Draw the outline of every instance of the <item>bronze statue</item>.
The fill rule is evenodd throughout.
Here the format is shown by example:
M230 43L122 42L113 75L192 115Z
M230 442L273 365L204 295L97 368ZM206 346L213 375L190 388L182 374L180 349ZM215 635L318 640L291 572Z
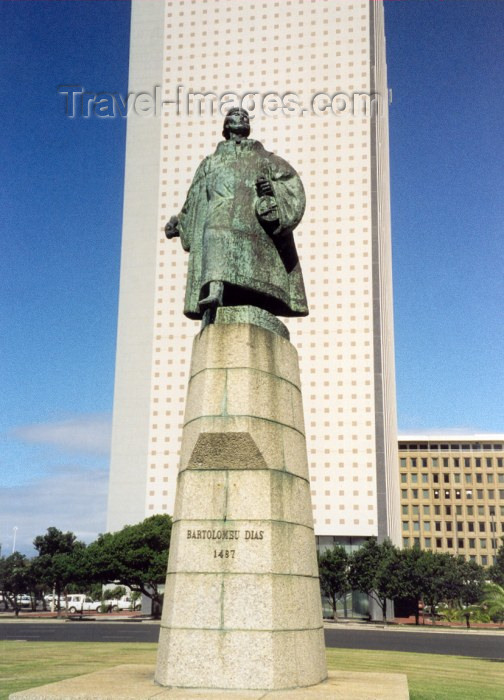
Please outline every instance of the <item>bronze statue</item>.
M248 113L241 109L231 109L225 118L223 132L225 140L219 143L214 154L204 159L198 168L179 217L172 217L165 227L167 238L180 236L183 248L190 253L184 312L190 319L201 319L206 310L214 310L220 306L256 306L278 316L306 316L308 309L301 270L294 242L293 231L302 218L305 207L305 196L302 182L294 169L283 159L265 150L260 142L249 139L250 125Z

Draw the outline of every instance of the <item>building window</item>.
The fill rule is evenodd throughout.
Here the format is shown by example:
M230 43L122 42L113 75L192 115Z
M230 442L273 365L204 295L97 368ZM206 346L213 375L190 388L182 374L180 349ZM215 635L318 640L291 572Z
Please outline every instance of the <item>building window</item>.
M424 505L423 508L423 514L426 515L430 515L430 506L428 505Z
M407 481L407 474L405 473L401 473L401 483L406 483Z
M428 498L429 500L429 490L427 489L423 489L422 492L422 498L427 500Z
M481 473L477 473L479 474L476 474L476 483L482 484L481 483L483 482L483 478Z
M440 538L436 538L436 546L437 548L441 548L442 546L442 539Z
M427 484L429 480L429 475L427 473L423 473L422 476L422 482L423 484ZM503 474L502 476L504 476Z
M415 483L414 484L418 483L418 474L414 473L415 474L411 474L411 483Z
M468 516L473 516L474 508L472 505L466 507L466 512Z
M431 528L431 524L430 521L424 521L423 526L423 527L426 532L430 532Z
M436 490L433 491L433 495L434 499L439 499L440 497L440 491L436 489Z
M439 521L435 521L435 530L436 532L440 532L441 530L441 522Z
M482 555L481 558L481 563L483 566L487 566L488 564L488 559L487 555Z
M402 528L404 531L408 531L409 529L409 521L402 521Z
M428 462L427 458L422 458L421 461L422 468L427 468L428 464Z
M457 547L460 549L464 549L465 545L464 543L464 539L462 538L458 538L457 543Z
M409 539L408 537L404 537L403 540L403 547L409 547Z
M472 499L473 497L473 491L471 490L466 490L466 499Z
M487 545L486 539L480 539L480 548L482 549L486 549Z
M448 517L449 516L452 514L452 509L450 505L446 505L448 506L445 506L445 513Z
M465 481L467 484L471 484L472 482L472 474L470 473L466 473L465 476Z
M418 489L413 489L411 490L412 498L414 499L418 499Z
M447 538L446 543L447 541L447 548L453 548L453 539L451 538Z
M475 539L473 538L469 538L468 543L470 549L474 549L475 547Z
M445 525L446 525L446 531L451 532L452 530L452 524L449 520Z
M437 457L433 458L432 459L432 467L434 468L438 468L439 464L438 463L439 461Z
M424 540L424 545L426 548L430 548L431 546L431 538L429 537L425 537Z
M439 475L437 474L433 474L432 476L434 485L439 483Z
M457 489L455 491L455 498L459 500L461 499L461 490Z
M407 462L406 458L402 457L400 459L400 467L404 469L407 467Z
M451 497L451 491L447 489L445 489L444 492L444 498L446 499L450 499Z
M474 532L474 522L470 521L467 524L468 531L470 532Z
M420 531L419 530L419 522L417 521L413 521L413 530L416 532Z
M403 505L402 508L402 514L404 515L408 515L409 513L409 506L407 505Z
M445 484L449 484L450 482L450 474L444 474L443 476L443 480Z
M456 524L457 528L457 532L462 532L463 530L463 523L459 521Z
M441 511L441 507L439 505L435 505L434 508L434 514L436 515L440 515Z
M485 532L486 530L486 523L484 522L479 522L479 532Z
M482 489L478 489L477 492L477 496L478 500L483 500L483 491Z

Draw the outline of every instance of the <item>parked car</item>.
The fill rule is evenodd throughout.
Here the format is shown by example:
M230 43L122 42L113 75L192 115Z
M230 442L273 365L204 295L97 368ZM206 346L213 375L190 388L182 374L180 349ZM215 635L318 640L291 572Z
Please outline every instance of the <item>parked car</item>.
M131 597L127 595L123 595L121 598L105 601L105 605L107 605L112 612L124 611L139 610L141 609L141 599L139 598L134 601Z
M30 596L26 595L27 594L17 595L16 600L17 604L22 608L31 608L32 604L32 602Z
M66 608L71 613L92 611L93 612L98 612L101 607L101 601L93 601L90 597L83 594L71 594L63 598L62 596L61 603L62 608Z

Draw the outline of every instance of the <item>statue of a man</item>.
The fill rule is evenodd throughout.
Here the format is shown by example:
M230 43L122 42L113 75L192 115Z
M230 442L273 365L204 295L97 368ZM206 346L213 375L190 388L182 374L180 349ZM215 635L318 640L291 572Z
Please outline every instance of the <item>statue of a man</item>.
M172 217L165 229L168 238L180 236L183 248L190 253L184 311L190 319L201 319L206 310L224 306L250 305L262 308L278 316L306 316L308 309L302 275L293 237L293 230L299 223L305 210L305 196L302 182L294 169L283 159L265 150L260 142L249 139L250 125L248 113L241 109L231 109L225 118L223 132L225 140L219 143L214 154L204 159L198 168L179 217Z

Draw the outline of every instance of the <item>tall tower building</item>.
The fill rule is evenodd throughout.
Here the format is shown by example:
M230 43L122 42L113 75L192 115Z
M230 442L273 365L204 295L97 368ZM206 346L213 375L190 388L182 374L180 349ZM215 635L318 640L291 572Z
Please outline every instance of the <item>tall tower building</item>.
M286 321L300 356L315 528L320 545L355 544L372 535L401 542L400 528L394 366L388 152L388 107L383 4L365 0L132 0L129 93L154 95L154 107L144 95L128 118L118 338L108 520L109 531L159 512L172 513L191 343L200 326L182 315L187 257L177 240L166 241L163 227L170 216L179 212L197 165L222 139L222 102L243 99L252 116L252 136L289 161L302 176L308 202L303 221L295 232L310 308L310 317Z

